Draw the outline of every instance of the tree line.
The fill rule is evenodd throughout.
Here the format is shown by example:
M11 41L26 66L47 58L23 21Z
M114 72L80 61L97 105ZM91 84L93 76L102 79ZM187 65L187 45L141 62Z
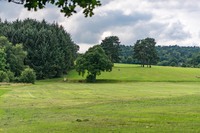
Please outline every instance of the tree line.
M7 77L12 74L15 78L15 81L22 81L22 75L25 75L23 71L29 71L27 73L34 75L34 71L37 79L42 79L60 77L75 67L77 71L80 75L85 75L87 72L86 80L89 82L96 82L96 76L101 74L102 71L112 71L113 63L130 63L141 64L142 67L146 66L149 67L154 64L163 65L194 67L199 67L200 58L199 49L198 47L161 46L156 46L156 42L154 38L148 38L137 40L133 46L128 46L122 45L118 37L116 36L110 36L103 39L101 43L91 48L84 54L81 54L77 59L77 52L79 48L72 40L70 34L65 31L64 28L56 23L50 24L44 20L40 22L32 19L26 19L25 21L17 20L13 22L0 21L0 71L7 73ZM76 59L76 67L74 63Z
M24 66L28 66L34 70L36 74L37 79L43 79L50 78L59 77L66 73L74 67L74 62L76 58L79 47L72 41L70 34L65 31L63 27L58 25L57 23L49 24L44 20L40 22L32 19L28 19L21 21L22 20L17 20L13 22L9 22L5 21L4 22L0 21L0 36L4 36L0 43L2 46L6 46L5 37L6 37L9 44L9 47L12 46L15 53L11 54L9 53L11 48L4 48L4 52L2 49L1 51L6 54L7 58L7 62L13 62L11 63L7 63L9 68L14 74L15 76L19 76L22 72Z
M155 46L155 48L157 52L158 59L156 63L155 61L153 64L163 66L168 66L187 67L200 67L200 47L194 47L196 46L191 47L187 46L179 46L176 45L172 46ZM120 59L120 63L133 64L137 64L141 63L132 55L134 55L134 51L133 46L120 45L120 48L121 50L119 54Z

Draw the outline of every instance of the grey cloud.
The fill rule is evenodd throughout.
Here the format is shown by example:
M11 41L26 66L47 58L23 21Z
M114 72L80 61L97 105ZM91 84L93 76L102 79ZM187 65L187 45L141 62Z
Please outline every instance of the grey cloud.
M23 6L18 4L10 3L6 1L0 1L0 16L2 19L13 20L17 19L23 8Z
M76 33L72 34L72 35L77 42L80 43L80 42L85 43L96 43L102 33L107 30L111 30L116 27L122 27L128 25L133 25L141 21L147 21L151 19L152 17L152 15L151 14L139 13L135 13L131 15L127 16L128 15L124 15L122 11L108 11L110 12L106 12L106 14L101 15L97 15L89 19L81 19L81 20L77 28L78 29ZM92 35L93 36L88 36L88 35ZM90 39L85 39L88 38Z
M166 27L165 35L166 33L165 37L166 39L177 40L184 40L190 38L191 38L191 34L189 32L185 31L184 31L183 27L184 28L182 24L179 22L175 22L177 23L172 23L167 29Z
M107 6L116 6L109 3L115 0L101 0L102 4L100 8L95 9L95 15L91 18L85 18L82 13L78 13L69 18L63 18L64 14L60 13L59 9L52 5L48 5L44 10L40 10L36 13L29 13L24 10L23 6L11 3L7 3L7 1L0 0L0 15L1 19L14 20L20 17L20 13L22 18L26 18L26 14L33 18L40 19L38 20L44 19L50 22L56 22L64 24L66 29L71 35L74 41L79 44L79 43L96 44L100 39L103 32L108 31L112 32L114 36L115 35L119 36L121 43L130 45L134 44L136 40L141 39L148 37L152 37L161 42L164 41L174 40L178 42L184 40L188 39L193 40L193 33L197 32L192 30L190 32L186 30L185 31L185 27L182 23L190 25L189 19L193 19L198 21L198 15L193 17L194 13L199 14L200 2L193 0L189 0L185 1L181 0L141 0L142 5L137 9L131 9L132 5L127 7L133 13L129 15L125 15L123 11L124 7L120 7L119 9L112 10ZM120 4L120 2L127 2L124 0L118 0L118 7ZM130 0L133 5L141 4L140 3L135 2L135 3ZM162 16L170 16L170 18L162 18ZM186 17L187 21L183 21ZM25 13L21 14L23 10ZM195 29L198 31L200 29ZM198 26L195 27L198 28Z

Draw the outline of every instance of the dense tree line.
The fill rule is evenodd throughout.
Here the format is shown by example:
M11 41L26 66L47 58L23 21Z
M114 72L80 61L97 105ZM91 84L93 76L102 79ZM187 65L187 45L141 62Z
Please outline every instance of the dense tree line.
M34 71L24 64L24 59L26 58L27 54L27 52L23 50L23 46L22 44L18 44L14 45L10 42L9 42L7 38L3 36L0 36L0 82L17 82L34 83L35 81L35 77L36 79L35 73Z
M53 24L49 24L45 21L40 22L31 19L27 19L23 21L17 20L13 22L9 22L5 21L5 22L0 21L0 36L4 36L8 38L8 39L14 46L18 46L17 44L21 43L23 45L23 49L27 52L27 55L23 61L25 66L27 65L34 69L36 73L38 79L58 77L65 73L69 70L74 66L74 61L76 57L76 54L78 50L78 46L73 42L69 34L65 31L63 27L55 23ZM16 57L10 54L11 60ZM21 58L21 62L22 60L24 58ZM13 67L14 70L16 67ZM23 66L16 66L21 67Z
M175 46L156 46L156 50L158 54L159 59L158 60L157 65L166 66L173 66L192 67L199 67L200 65L200 47L188 47L173 45ZM133 64L137 64L139 63L137 59L132 55L134 55L134 51L133 46L120 45L120 48L121 50L119 54L120 56L120 62L122 63Z
M176 46L157 46L157 48L158 54L160 59L159 60L158 65L167 66L174 66L191 67L199 67L200 65L200 61L197 60L198 56L200 53L200 47L183 47L175 45Z

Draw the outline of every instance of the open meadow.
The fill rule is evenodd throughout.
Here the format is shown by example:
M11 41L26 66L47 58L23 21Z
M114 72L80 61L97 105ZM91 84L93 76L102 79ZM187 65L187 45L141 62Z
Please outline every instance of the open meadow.
M102 75L97 78L98 82L93 84L89 83L80 83L79 81L83 79L83 77L77 75L76 71L72 71L66 77L68 81L64 82L63 79L56 79L40 81L33 85L27 84L20 84L0 85L0 133L23 133L31 132L36 133L54 132L52 133L75 132L85 133L92 132L100 132L98 133L107 132L153 132L186 132L184 133L192 132L196 133L200 131L200 69L190 68L163 67L155 66L151 68L142 68L136 65L115 64L112 73L102 73Z

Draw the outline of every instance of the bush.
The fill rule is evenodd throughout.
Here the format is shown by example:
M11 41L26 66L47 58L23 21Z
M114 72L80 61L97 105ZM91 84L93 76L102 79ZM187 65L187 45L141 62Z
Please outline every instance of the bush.
M33 69L29 68L27 68L21 73L20 80L21 82L26 83L30 83L34 84L36 79L36 75Z
M0 71L0 82L9 82L9 78L6 72L2 71Z
M10 71L7 71L7 75L10 82L13 82L15 80L14 73Z

